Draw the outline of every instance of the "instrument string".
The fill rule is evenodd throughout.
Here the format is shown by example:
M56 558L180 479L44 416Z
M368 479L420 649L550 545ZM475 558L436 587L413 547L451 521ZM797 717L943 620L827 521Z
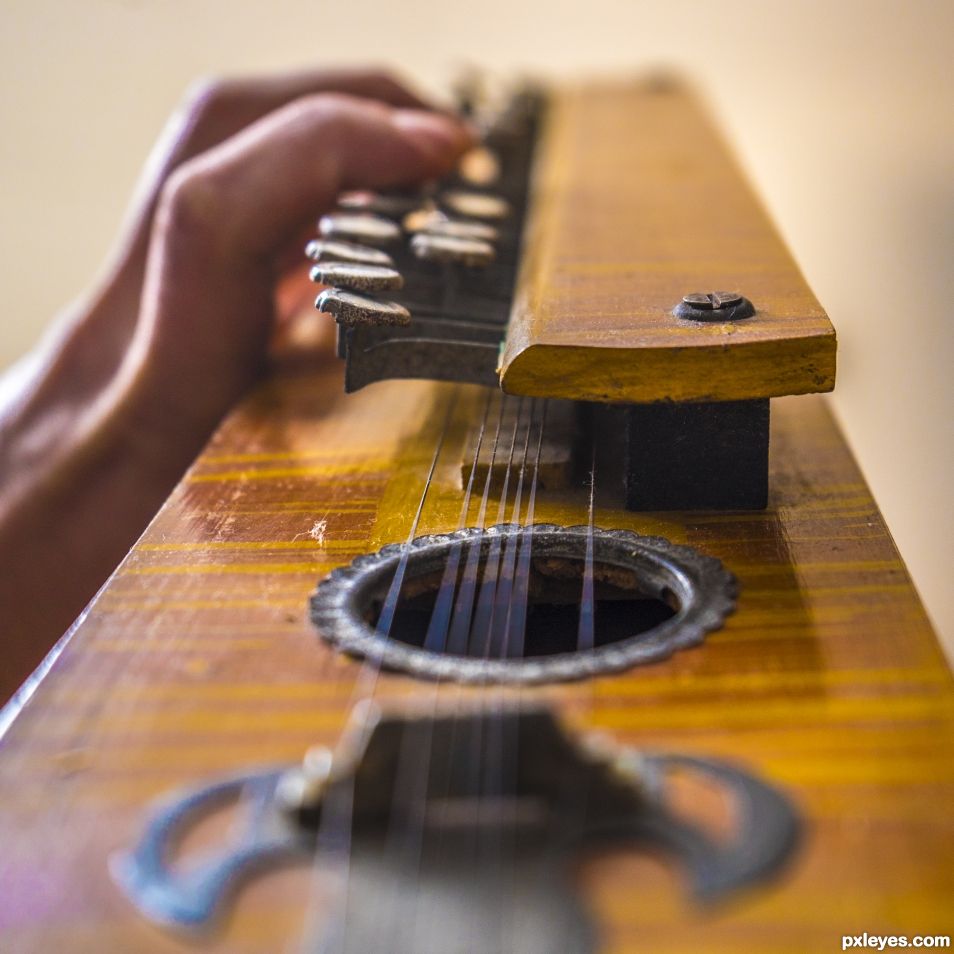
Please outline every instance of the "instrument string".
M464 768L467 772L476 764L473 758L460 763L471 745L457 746L457 739L461 730L460 715L465 689L458 681L447 725L446 761L438 764L439 776L431 766L428 771L430 782L430 806L425 806L425 818L433 813L436 828L428 847L439 869L441 864L457 864L459 857L477 857L476 830L466 829L463 845L455 841L448 847L446 833L452 778ZM447 620L443 611L436 613L437 619L432 618L429 632L435 636L430 646L437 651L456 644L457 651L466 651L466 644L460 637L461 632L468 634L482 543L479 538L470 542L468 558L455 605L456 638L449 636ZM477 521L477 529L484 530L489 498L500 441L506 396L501 396L501 404ZM411 937L413 950L417 941L419 928L433 931L439 897L425 898L423 921L415 922ZM457 565L452 572L445 572L439 596L449 602L457 581ZM470 737L468 741L480 748L480 726L472 719L467 725ZM437 717L437 689L436 684L432 699L432 719ZM477 472L480 450L478 445L471 471L471 478ZM470 504L467 500L461 514L461 526L465 523ZM460 548L450 555L459 561ZM484 418L491 402L489 396ZM423 843L416 850L423 852ZM415 909L415 920L419 912Z
M477 821L475 838L470 839L476 865L485 872L484 883L500 892L505 880L499 876L506 868L503 862L503 817L485 817L487 810L501 812L504 792L504 747L501 697L498 701L498 719L487 719L487 709L482 705L480 715L471 722L471 757L467 763L469 779L465 789L473 796ZM502 617L506 629L513 589L510 583L515 556L513 536L508 536L503 562L499 559L501 541L499 535L491 543L485 563L477 610L471 629L471 655L482 638L481 656L487 660L495 654L494 634ZM521 398L516 416L497 514L497 523L502 525L505 518L515 450L524 412L524 402ZM531 405L511 517L510 527L518 526L535 405ZM475 924L471 936L487 943L480 924ZM487 875L495 865L498 874L492 878ZM503 640L496 643L503 649ZM500 901L508 894L499 894ZM506 607L507 617L501 616ZM485 749L487 758L481 757Z
M505 719L505 686L498 684L495 691L495 716L490 720L491 745L487 748L498 753L496 764L488 757L484 793L491 800L497 797L498 824L481 829L496 833L495 845L498 874L495 881L501 903L500 950L518 950L520 945L518 919L520 911L517 898L519 886L516 879L517 847L517 799L519 795L518 767L519 763L519 722ZM515 565L520 546L524 541L524 533L532 535L531 525L539 475L539 465L546 405L543 409L526 515L527 531L520 533L520 511L529 457L533 420L537 401L533 402L525 437L510 526L513 532L508 536L495 604L493 650L501 660L508 658L515 597L519 593L514 586ZM519 713L521 690L518 685L516 709ZM506 812L509 798L512 811ZM523 589L523 598L529 591Z
M579 776L567 771L558 785L548 840L547 857L544 862L548 866L562 864L561 847L566 843L568 826L573 824L584 825L590 794L590 776ZM595 482L597 448L594 431L589 474L587 529L581 590L580 611L577 639L577 651L595 648L595 585L594 574ZM580 691L584 720L592 724L594 692L593 679L588 679Z
M475 597L482 545L480 536L469 545L467 559L454 605L450 630L445 650L452 655L466 654ZM485 529L485 521L504 414L506 399L501 397L496 429L494 434L492 448L477 518L477 528L481 530Z
M458 541L452 545L446 564L425 637L424 648L437 653L443 653L446 647L453 603L463 546L462 542ZM465 529L482 446L494 392L489 390L477 438L475 451L465 490L464 498L458 522L458 530Z
M419 907L423 899L417 896L411 905L400 905L400 897L420 883L424 848L424 832L427 821L428 790L435 794L442 787L447 795L453 766L448 764L440 766L446 775L443 779L433 779L433 737L441 681L439 677L432 685L429 717L424 719L415 745L402 745L398 784L393 799L405 802L400 812L394 804L388 832L389 847L396 857L403 847L404 861L400 864L401 887L393 893L392 910L401 915L384 920L384 924L397 924L402 936L409 930L412 943L416 943ZM446 607L450 606L457 580L461 547L454 547L450 553L428 629L432 644L438 651L449 641ZM453 622L461 629L459 612L466 621L471 617L482 543L479 538L471 542L467 562L454 608ZM479 530L484 528L506 407L506 398L502 396L478 517ZM465 526L470 507L470 494L478 467L482 434L480 433L458 526ZM450 724L449 752L453 760L460 687ZM518 414L510 444L509 457L512 461L520 419ZM430 851L440 851L442 828L439 824L434 842L429 845ZM402 742L407 742L412 732L406 728ZM488 396L484 419L489 412L490 400ZM433 923L433 912L429 919Z
M400 871L401 879L395 879L390 906L393 915L381 919L380 924L384 942L375 949L386 950L394 940L396 931L402 938L408 932L412 943L416 935L420 898L412 891L419 882L423 857L428 788L435 787L431 778L434 724L437 713L441 678L432 681L429 703L420 708L430 716L421 718L419 727L404 726L400 746L397 771L385 839L385 851L394 861L394 871ZM451 546L424 642L425 648L441 653L446 643L463 544L459 540ZM458 530L466 526L486 428L494 395L494 391L488 391L458 522ZM412 904L402 903L408 892L412 893ZM394 945L398 950L413 949L399 943Z
M321 954L333 954L344 951L348 910L355 793L354 778L332 787L323 806L317 836L312 888L305 914L301 948L302 952L314 952L320 943ZM411 544L416 536L426 501L460 395L458 386L449 400L415 513L396 569L375 628L379 638L385 641L389 638L410 555ZM359 702L372 699L383 660L383 652L365 656L355 680L347 710L353 711ZM321 870L326 860L337 866L339 884L336 917L327 917L324 932L319 929L318 920L319 898L321 894ZM355 741L359 749L374 726L366 723L359 731L361 738Z
M455 389L454 395L449 403L441 432L427 475L422 493L403 550L400 560L375 627L376 633L385 639L389 637L411 551L411 544L416 536L424 506L457 402L459 391Z
M513 600L514 574L518 545L521 508L535 404L535 399L531 407L522 449L517 483L509 525L510 531L507 535L494 598L494 605L488 633L489 653L491 657L506 658L506 641Z
M577 651L592 650L595 645L595 615L593 555L594 539L594 509L595 489L596 445L595 438L593 442L589 483L588 517L579 620L577 646Z
M483 659L491 658L491 639L495 612L497 608L496 597L499 579L500 562L502 543L501 536L498 532L492 539L485 559L483 575L471 629L470 640L471 652L479 646ZM500 527L504 523L517 436L523 415L524 399L520 397L502 485L501 496L498 503L495 523Z
M525 631L528 608L530 571L531 565L534 515L539 475L543 436L548 412L548 401L544 400L540 420L534 457L533 476L528 497L527 511L524 523L525 531L520 534L519 551L510 603L507 612L507 632L504 650L504 657L522 658L525 646Z
M457 629L457 643L472 656L476 655L481 635L489 632L488 607L493 607L492 599L499 556L500 539L496 536L484 558L483 575L479 593L475 592L483 543L479 538L472 547L457 603L460 614L454 618ZM478 866L485 863L481 850L479 800L483 761L481 754L485 744L483 726L479 717L469 721L470 737L469 744L462 747L461 752L471 751L471 756L466 762L463 792L474 796L478 824L466 833L465 842L460 848ZM497 510L496 522L500 525L505 517L514 454L523 413L523 398L518 405L505 468L502 491ZM485 528L487 506L493 483L500 429L500 424L485 484L479 524L481 530ZM477 922L471 925L470 937L481 936L480 910L478 905L472 912ZM461 692L459 688L452 725L456 728ZM478 876L477 883L482 890L484 885ZM486 646L482 655L486 656Z

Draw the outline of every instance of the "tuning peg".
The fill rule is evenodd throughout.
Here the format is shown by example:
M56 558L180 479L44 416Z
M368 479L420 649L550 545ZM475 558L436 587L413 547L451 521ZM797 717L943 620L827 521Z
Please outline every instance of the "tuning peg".
M364 292L371 292L400 289L405 284L402 275L395 268L359 263L337 262L326 262L314 266L310 273L311 280L326 285Z
M494 247L484 240L426 233L421 232L411 239L411 250L417 258L428 261L459 264L480 267L490 265L495 257Z
M367 295L338 288L328 288L316 298L315 306L318 310L332 315L338 322L348 325L409 325L411 318L410 312L403 306L393 301L375 299Z
M509 216L511 212L510 204L502 197L486 193L463 190L449 190L440 196L440 204L451 213L469 218L494 221L501 220Z
M441 221L435 220L425 231L429 234L450 238L461 239L491 243L497 242L500 236L498 229L482 223L445 219Z
M318 224L319 233L326 239L343 240L375 246L384 245L397 241L401 235L401 228L389 219L376 215L360 213L336 213L322 216Z
M394 192L390 193L377 193L370 191L352 191L341 194L337 201L339 208L351 212L371 213L394 219L398 219L422 206L428 200L423 192L409 193Z
M491 150L485 146L480 145L471 149L463 155L458 164L458 176L465 182L474 186L485 187L491 185L500 179L501 171L499 157Z
M480 240L486 242L495 242L499 240L499 232L495 227L485 223L449 219L444 213L431 209L413 213L406 217L403 224L406 231L414 233L424 232L456 238Z
M306 256L316 262L349 262L390 267L394 264L393 259L385 251L345 241L315 239L310 241L305 248Z

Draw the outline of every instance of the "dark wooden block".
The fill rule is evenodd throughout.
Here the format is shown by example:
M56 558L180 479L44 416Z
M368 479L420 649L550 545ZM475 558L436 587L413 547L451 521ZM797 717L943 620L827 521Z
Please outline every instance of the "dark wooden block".
M625 469L626 505L629 510L762 509L766 508L768 491L769 399L728 402L639 404L625 408Z

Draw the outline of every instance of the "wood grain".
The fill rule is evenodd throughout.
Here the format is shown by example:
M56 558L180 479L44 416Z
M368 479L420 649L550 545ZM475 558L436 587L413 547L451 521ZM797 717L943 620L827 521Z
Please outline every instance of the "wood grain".
M278 375L232 414L106 587L4 739L0 768L0 940L5 952L276 952L298 937L312 882L306 870L290 869L257 880L239 895L236 913L220 934L188 944L145 924L120 895L107 875L108 857L136 837L147 801L171 788L252 764L296 761L313 742L333 743L344 721L358 666L325 648L306 621L306 601L317 579L335 566L405 536L453 386L389 381L345 397L337 371ZM838 950L843 933L954 934L954 685L912 586L880 515L821 398L776 401L773 428L771 503L767 512L646 515L599 507L597 524L665 535L722 558L742 581L738 612L702 646L662 663L618 676L543 690L573 725L598 728L627 744L731 758L786 789L805 816L808 836L794 863L780 880L711 910L691 907L678 874L653 858L625 851L584 866L580 876L610 952L797 952ZM461 452L476 425L481 395L464 386L422 519L422 533L456 526ZM581 523L586 492L541 493L536 512L540 521ZM424 690L413 680L383 674L376 693L385 706ZM327 886L319 880L315 904L321 913Z
M835 385L835 331L723 145L691 95L677 87L618 85L576 87L554 94L537 163L526 245L513 311L499 369L502 389L515 394L624 402L733 400L827 391ZM754 318L730 323L701 323L677 319L670 313L685 293L732 290L750 298L758 312Z

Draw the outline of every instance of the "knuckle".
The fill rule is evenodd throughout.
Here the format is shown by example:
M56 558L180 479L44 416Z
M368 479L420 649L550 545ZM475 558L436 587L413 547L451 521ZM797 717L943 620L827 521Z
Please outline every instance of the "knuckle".
M221 191L216 175L194 162L187 162L174 171L163 185L156 217L157 226L163 239L196 240L208 235L221 211Z
M338 130L347 131L367 121L371 116L383 116L388 109L383 105L344 93L336 92L325 92L306 96L301 102L302 111L307 121L326 131Z

